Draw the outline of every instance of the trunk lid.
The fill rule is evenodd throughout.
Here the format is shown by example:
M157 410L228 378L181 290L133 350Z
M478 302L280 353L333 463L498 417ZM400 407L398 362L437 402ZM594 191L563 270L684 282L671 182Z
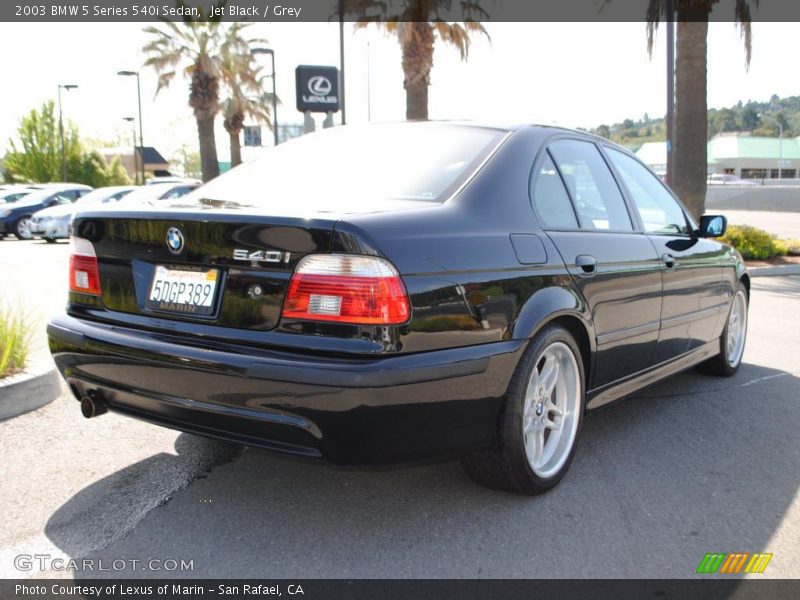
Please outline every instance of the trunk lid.
M205 204L177 205L166 210L144 210L126 207L80 214L74 222L75 235L91 240L97 257L103 305L107 310L155 318L267 332L277 325L290 278L299 260L309 253L329 251L337 215L319 215L312 217L268 215L253 208L216 207L212 215ZM185 275L187 286L199 278L208 282L212 297L207 306L202 306L202 294L184 302L191 289L187 287L180 297L175 292L179 284L170 282ZM156 280L173 290L172 297L166 293L160 298L153 296ZM169 301L175 298L182 299L179 303Z

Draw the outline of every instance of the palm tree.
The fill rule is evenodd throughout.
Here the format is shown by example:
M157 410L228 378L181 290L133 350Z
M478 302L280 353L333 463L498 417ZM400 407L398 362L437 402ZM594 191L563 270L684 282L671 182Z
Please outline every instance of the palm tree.
M273 94L265 92L263 83L265 78L261 74L261 69L254 60L252 53L228 53L222 57L222 79L229 96L223 105L224 126L229 135L231 160L231 167L241 164L241 151L240 136L246 117L250 117L260 122L265 122L270 132L273 127L272 114L270 108Z
M439 11L450 7L451 0L401 0L396 14L389 14L388 2L369 0L344 0L341 12L362 15L356 26L364 27L372 23L384 28L388 34L397 35L402 51L402 64L406 94L406 119L411 120L426 120L428 116L428 91L433 60L434 47L436 39L453 46L459 51L462 60L467 60L470 46L472 33L481 33L489 37L484 27L472 17L485 19L488 15L477 2L461 2L465 19L464 23L449 23L439 19ZM378 8L382 13L381 17L369 17L363 16L368 10Z
M707 101L707 37L709 17L714 5L720 0L675 0L677 23L675 83L675 106L672 173L672 183L675 191L696 218L703 214L705 207L707 172L707 144L708 138ZM735 6L736 20L744 42L747 69L750 63L752 42L750 5L747 0L737 0ZM649 0L647 12L647 31L648 51L652 50L655 31L660 20L666 17L667 0ZM754 4L758 6L758 0L753 0Z
M247 24L238 22L227 26L215 21L188 20L181 23L165 22L166 29L150 26L143 30L153 38L142 48L147 57L144 64L154 68L158 75L157 93L168 86L180 70L190 81L189 105L192 107L197 124L203 181L208 181L219 174L214 128L214 122L220 106L219 95L223 56L237 54L250 56L250 44L261 40L247 40L241 35Z

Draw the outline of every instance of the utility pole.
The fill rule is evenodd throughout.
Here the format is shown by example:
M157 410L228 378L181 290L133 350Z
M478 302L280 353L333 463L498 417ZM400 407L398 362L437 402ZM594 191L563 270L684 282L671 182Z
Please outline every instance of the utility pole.
M674 135L674 125L675 79L674 75L675 61L675 44L674 40L675 28L675 9L674 0L666 0L666 17L667 59L666 72L667 80L667 102L666 125L666 135L667 139L666 146L666 182L671 187L674 181L673 165Z

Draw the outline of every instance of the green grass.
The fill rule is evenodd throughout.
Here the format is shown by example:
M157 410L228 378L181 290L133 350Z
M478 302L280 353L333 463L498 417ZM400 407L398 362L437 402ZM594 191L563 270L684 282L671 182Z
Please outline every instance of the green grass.
M30 344L30 328L22 314L6 309L0 308L0 379L18 372L24 369L28 356Z

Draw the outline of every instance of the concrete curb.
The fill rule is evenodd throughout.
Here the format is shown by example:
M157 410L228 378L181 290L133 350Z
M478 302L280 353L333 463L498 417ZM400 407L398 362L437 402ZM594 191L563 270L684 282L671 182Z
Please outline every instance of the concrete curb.
M62 392L58 373L52 364L34 365L25 372L0 380L0 421L14 417L37 409L48 404L60 396Z
M780 276L800 275L800 265L794 264L790 265L783 265L747 268L751 277Z

